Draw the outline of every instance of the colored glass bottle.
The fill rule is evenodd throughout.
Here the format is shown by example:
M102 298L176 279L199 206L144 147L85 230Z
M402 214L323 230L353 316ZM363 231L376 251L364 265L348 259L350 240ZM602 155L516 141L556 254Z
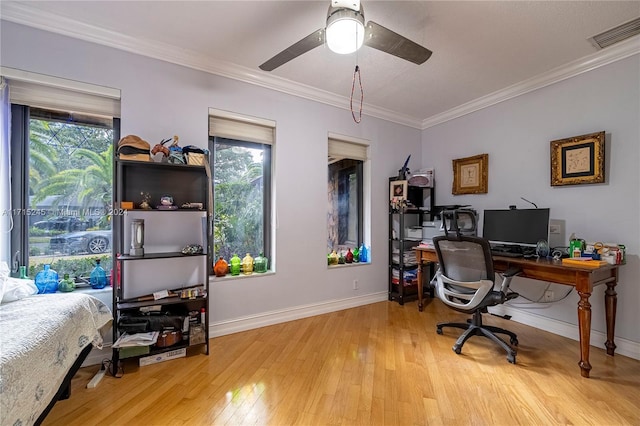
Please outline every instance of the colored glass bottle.
M242 262L242 266L243 272L245 275L249 275L253 273L253 265L254 261L253 256L252 258L248 252L244 258L243 258Z
M241 259L236 255L238 254L234 254L232 258L230 260L231 265L230 268L231 274L232 276L236 276L240 274L241 264Z
M26 272L26 266L23 265L19 267L19 278L22 279L29 279L29 278Z
M268 259L262 254L264 253L261 253L255 258L254 263L254 272L259 273L263 273L267 272L268 263Z
M58 286L58 290L62 292L69 292L73 291L76 288L74 280L73 280L69 278L69 274L64 274L64 278L60 282Z
M358 263L359 261L359 248L357 247L355 247L353 251L353 261L354 263Z
M38 293L56 293L58 286L58 281L59 277L56 271L50 268L50 264L45 264L44 269L36 274L35 281L36 286L38 289Z
M90 275L90 284L92 288L97 289L101 289L106 287L107 282L106 275L105 271L100 264L100 259L96 259L96 265Z
M345 256L345 260L347 264L353 263L354 259L354 257L353 253L352 253L350 248L348 248L348 250Z
M344 264L346 263L346 259L343 253L341 252L338 257L338 264Z
M339 257L335 250L333 250L329 256L329 262L328 260L329 265L334 265L338 264Z
M214 270L215 276L220 277L221 277L225 276L228 272L229 268L228 264L221 255L218 260L216 262L214 266Z
M364 244L362 245L361 246L359 252L359 261L362 262L368 262L368 250Z

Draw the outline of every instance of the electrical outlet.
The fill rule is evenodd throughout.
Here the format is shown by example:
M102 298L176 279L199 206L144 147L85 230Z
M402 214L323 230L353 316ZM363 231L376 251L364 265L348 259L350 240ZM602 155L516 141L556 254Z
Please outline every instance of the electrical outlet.
M353 290L358 290L358 280L356 279L354 280L353 281Z
M551 290L545 290L544 297L544 301L549 302L555 301L554 300L554 292Z

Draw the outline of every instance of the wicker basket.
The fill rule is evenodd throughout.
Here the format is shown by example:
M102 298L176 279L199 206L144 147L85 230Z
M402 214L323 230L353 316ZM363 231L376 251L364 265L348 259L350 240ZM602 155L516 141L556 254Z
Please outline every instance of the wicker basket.
M205 155L201 153L194 153L190 152L186 154L187 160L187 164L192 165L196 165L203 166L205 162Z

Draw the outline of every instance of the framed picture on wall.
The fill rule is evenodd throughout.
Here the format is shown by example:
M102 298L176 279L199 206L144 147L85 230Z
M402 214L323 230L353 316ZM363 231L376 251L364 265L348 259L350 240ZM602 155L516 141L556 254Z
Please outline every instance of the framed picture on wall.
M555 186L600 183L605 181L604 165L605 147L605 131L594 133L563 139L551 141L550 145L551 155L551 186Z
M458 159L453 160L453 180L452 195L488 193L488 154L481 154L475 156Z
M407 199L408 185L408 180L396 180L394 181L390 181L390 201L395 202L401 201Z

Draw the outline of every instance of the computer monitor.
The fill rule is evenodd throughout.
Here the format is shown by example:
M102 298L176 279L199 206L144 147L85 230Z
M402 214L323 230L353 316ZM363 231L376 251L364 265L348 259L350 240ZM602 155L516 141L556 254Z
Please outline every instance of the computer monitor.
M492 210L484 210L483 219L483 237L489 240L492 245L514 245L531 247L535 247L539 240L543 240L548 241L550 212L549 208L540 208L536 209L514 209Z

